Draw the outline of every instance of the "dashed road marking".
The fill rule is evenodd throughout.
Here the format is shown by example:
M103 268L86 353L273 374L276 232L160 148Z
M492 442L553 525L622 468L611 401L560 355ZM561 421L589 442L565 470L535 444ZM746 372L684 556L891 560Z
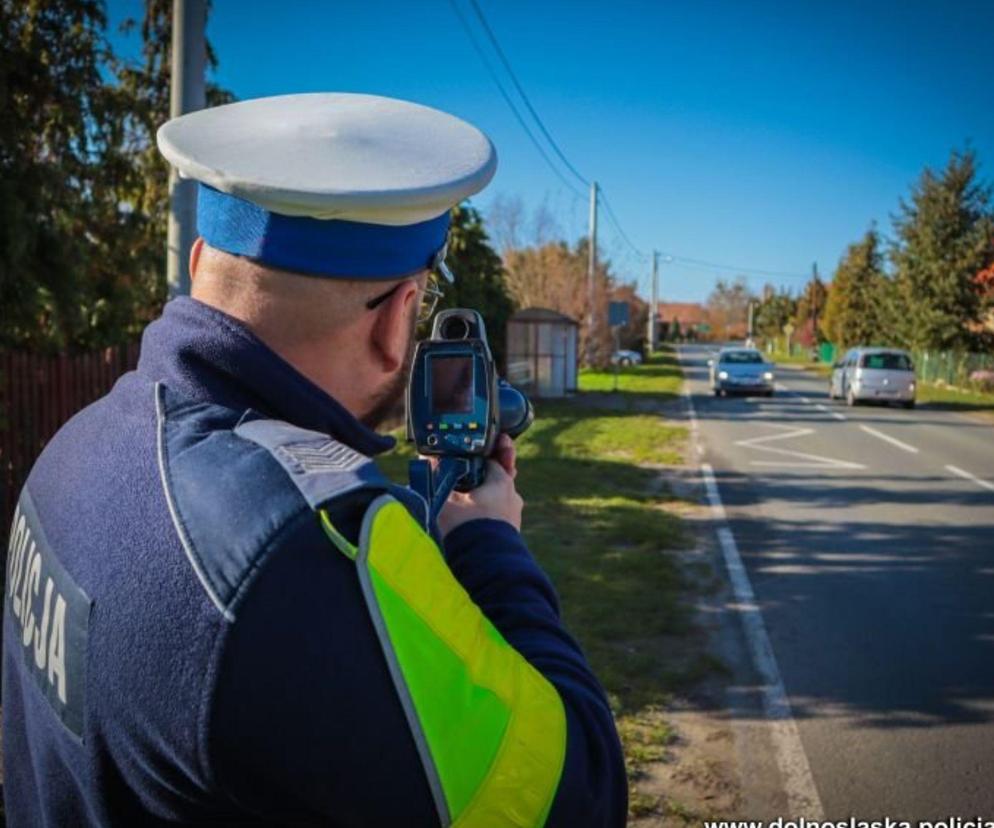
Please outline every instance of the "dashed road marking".
M847 416L837 411L833 411L827 406L821 403L816 403L812 406L817 410L828 414L835 419L841 421L847 421ZM811 399L791 389L781 383L777 383L776 389L798 399L802 402L808 404L812 403Z
M915 454L919 453L919 449L867 425L861 424L860 429L869 434L887 442L909 453Z
M945 468L949 471L959 476L972 482L981 487L990 491L994 491L994 484L976 476L958 467L951 465L946 465Z
M845 415L839 412L831 410L828 406L819 403L815 405L815 408L821 411L830 415L834 418L841 421L845 421L847 418Z

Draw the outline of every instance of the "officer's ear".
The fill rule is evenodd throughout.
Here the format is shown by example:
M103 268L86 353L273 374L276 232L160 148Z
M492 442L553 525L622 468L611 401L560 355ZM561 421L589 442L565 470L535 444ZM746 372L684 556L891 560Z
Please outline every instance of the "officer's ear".
M413 330L415 307L418 297L418 284L413 278L405 281L380 305L375 309L376 317L371 330L371 344L374 353L381 363L382 370L386 373L394 373L406 359Z
M191 247L189 262L189 271L191 282L196 278L196 273L201 254L205 243L203 238L198 236Z

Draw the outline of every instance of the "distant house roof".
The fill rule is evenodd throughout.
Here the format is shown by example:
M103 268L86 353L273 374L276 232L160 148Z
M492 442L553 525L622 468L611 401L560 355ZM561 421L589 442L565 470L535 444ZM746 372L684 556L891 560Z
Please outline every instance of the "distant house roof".
M571 318L556 311L544 308L527 308L515 312L509 319L510 322L556 322L569 325L578 326L577 322Z
M707 322L707 314L705 308L699 303L659 303L658 308L659 320L667 322L678 321L682 327L701 324Z

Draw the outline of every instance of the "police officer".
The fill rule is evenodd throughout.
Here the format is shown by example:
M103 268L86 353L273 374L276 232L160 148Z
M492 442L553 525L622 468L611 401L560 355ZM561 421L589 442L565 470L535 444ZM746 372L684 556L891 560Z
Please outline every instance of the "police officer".
M626 814L626 784L621 751L605 695L559 618L556 595L522 542L513 445L502 440L484 485L470 494L454 495L439 517L442 550L424 529L426 506L415 493L386 481L370 458L394 444L373 430L395 403L405 384L416 321L429 315L448 272L444 260L450 207L483 188L495 172L495 152L484 134L452 116L411 103L365 95L309 94L246 101L177 118L159 130L159 148L183 175L199 180L198 237L191 254L192 297L173 299L144 335L138 368L63 427L40 456L20 497L10 539L4 619L3 724L6 810L11 826L146 826L182 824L387 826L622 825Z

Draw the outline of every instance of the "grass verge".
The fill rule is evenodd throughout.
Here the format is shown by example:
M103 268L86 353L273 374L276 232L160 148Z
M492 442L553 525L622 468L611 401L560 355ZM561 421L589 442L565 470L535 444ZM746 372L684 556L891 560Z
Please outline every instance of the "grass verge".
M927 403L936 407L967 411L978 411L994 416L994 393L975 391L926 383L920 383L918 387L917 398L920 403Z
M825 377L830 375L832 368L831 364L812 361L808 354L797 354L789 355L783 352L779 352L767 355L767 359L777 365L787 365L799 367Z
M716 662L699 647L686 645L695 628L688 594L693 588L675 552L692 541L676 510L676 500L660 482L658 466L681 463L687 436L685 427L671 425L646 407L677 395L682 375L671 353L654 356L648 364L620 370L618 393L608 393L614 382L613 372L584 372L580 380L583 393L564 401L537 401L535 425L518 440L518 487L526 503L523 532L530 549L553 581L559 595L565 624L578 640L609 696L625 750L632 787L631 806L633 816L651 811L658 803L640 793L637 784L645 764L662 759L673 736L660 710L673 695L715 670ZM407 446L388 456L382 467L397 480L406 477Z
M642 365L617 367L617 390L615 390L616 375L614 368L604 369L583 369L579 376L579 388L589 402L598 395L609 394L614 407L625 409L650 406L674 398L679 391L682 383L682 372L671 349L667 349L649 356Z

